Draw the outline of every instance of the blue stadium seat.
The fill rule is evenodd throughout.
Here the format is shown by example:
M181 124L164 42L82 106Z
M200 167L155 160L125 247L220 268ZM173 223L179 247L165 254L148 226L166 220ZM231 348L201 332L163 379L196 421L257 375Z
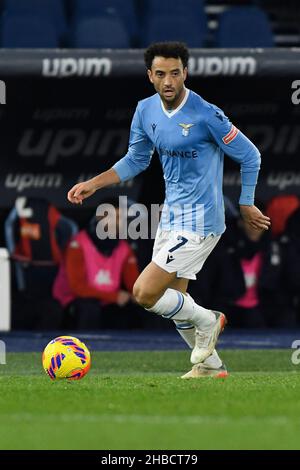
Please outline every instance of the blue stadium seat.
M73 9L73 17L76 21L80 18L88 18L111 15L113 17L117 17L121 18L131 37L134 38L137 34L138 28L137 17L135 7L134 0L74 0Z
M146 0L142 15L144 20L143 22L147 21L147 18L160 15L164 16L171 15L172 17L177 16L186 17L188 18L193 16L198 22L202 30L207 30L207 17L204 6L204 0L172 0L172 2L169 0Z
M219 26L217 34L217 47L231 48L262 47L274 47L274 39L269 20L265 13L260 9L253 6L234 7L220 15L219 22Z
M168 14L168 15L149 16L144 27L145 31L141 40L142 47L147 47L151 42L170 41L181 41L186 43L189 47L196 48L203 47L206 37L206 27L204 30L196 19L192 16L184 15L186 16L180 16Z
M144 9L145 14L173 14L178 11L184 11L188 15L201 15L205 16L204 1L202 0L173 0L170 3L170 0L144 0L143 11Z
M180 36L187 36L190 24L192 30L189 37L196 36L197 38L193 44L198 44L193 46L190 41L185 41L192 47L199 47L204 46L208 36L207 18L204 7L204 0L145 0L145 5L142 11L141 28L141 44L147 47L148 43L149 31L152 41L158 41L163 35L162 31L157 39L150 32L152 22L157 22L159 17L163 18L165 23L167 24L168 32L167 36L171 38L172 28L170 22L174 23L174 33L172 37L175 41L180 35L180 30L183 27L184 33ZM143 38L145 29L147 30L147 38ZM179 20L180 29L176 26ZM186 18L186 24L184 24L183 18ZM161 21L158 22L164 27ZM202 37L199 39L199 34Z
M2 48L55 48L59 47L59 36L57 31L53 24L44 17L21 17L4 15L2 19L1 36L0 44Z
M63 0L5 0L4 5L4 11L10 16L14 15L18 17L25 16L41 17L47 16L50 21L50 18L58 31L61 35L66 33L67 28L66 19Z
M97 17L95 18L87 18L78 21L71 36L72 39L71 44L72 47L81 48L130 48L130 38L122 22L119 18L103 17Z

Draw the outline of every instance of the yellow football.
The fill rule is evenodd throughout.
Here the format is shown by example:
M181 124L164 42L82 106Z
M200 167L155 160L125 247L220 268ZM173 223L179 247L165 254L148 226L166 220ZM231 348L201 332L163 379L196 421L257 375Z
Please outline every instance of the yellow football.
M61 336L50 341L43 351L42 360L43 368L52 380L66 379L71 380L78 380L84 377L89 371L91 364L91 360L90 353L85 344L75 337L69 336Z

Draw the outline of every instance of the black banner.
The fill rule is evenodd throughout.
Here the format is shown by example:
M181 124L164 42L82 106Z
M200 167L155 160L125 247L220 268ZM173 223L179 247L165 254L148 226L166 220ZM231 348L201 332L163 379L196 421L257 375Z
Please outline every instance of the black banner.
M0 50L0 77L4 78L8 76L23 76L66 79L75 78L123 77L130 76L143 77L145 70L143 59L143 50L136 49L128 50L97 49L81 50L30 50L26 49L8 50ZM191 55L189 65L190 75L207 77L214 76L238 76L279 77L296 75L300 73L300 49L191 49Z
M12 206L17 196L45 196L60 208L70 205L66 198L67 191L73 184L87 179L111 167L127 151L130 121L134 110L134 103L129 101L127 96L117 98L114 89L106 82L73 81L60 83L35 79L19 80L6 80L7 88L7 105L0 107L1 137L0 141L1 163L0 185L1 207ZM102 198L111 195L125 194L134 200L138 196L141 178L139 178L102 191ZM97 202L94 197L86 201L85 206L95 206Z
M4 450L0 451L1 462L41 462L45 461L53 463L71 463L75 462L85 465L89 463L95 464L96 468L102 466L107 467L115 465L125 468L132 468L149 466L166 465L174 465L183 466L183 468L197 468L201 465L215 463L223 465L227 462L232 468L236 468L244 463L246 459L251 464L274 462L275 458L278 465L286 464L299 456L297 450L289 450L287 451L277 450L275 455L274 451L266 450L218 450L218 443L216 443L216 450L91 450L89 451L71 450L50 451L52 450L18 451L8 451Z
M0 106L1 137L0 142L1 165L0 184L0 208L10 208L18 196L37 196L46 195L58 208L70 207L66 197L67 190L75 183L88 178L110 167L126 153L131 119L138 101L154 93L145 73L143 77L103 77L93 80L57 80L25 77L5 79L7 104ZM220 106L231 119L260 149L262 156L262 166L257 192L258 198L264 201L279 193L300 193L300 133L299 120L300 106L292 101L293 90L292 83L297 78L221 77L200 77L190 76L186 85L207 99ZM157 156L154 156L150 169L135 179L120 186L103 191L102 197L112 194L124 194L135 200L142 198L143 202L155 202L163 196L163 182ZM227 157L225 166L224 193L237 201L240 189L239 166ZM85 205L92 207L97 206L98 196L93 196Z

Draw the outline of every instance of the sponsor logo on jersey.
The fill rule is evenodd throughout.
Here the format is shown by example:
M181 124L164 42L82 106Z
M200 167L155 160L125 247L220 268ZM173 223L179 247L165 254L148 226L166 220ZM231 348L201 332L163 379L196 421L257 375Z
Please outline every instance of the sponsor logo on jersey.
M233 141L237 135L239 131L234 125L232 125L231 130L222 138L223 142L227 145Z
M185 151L183 150L175 150L163 148L160 151L160 153L169 157L176 157L187 158L191 158L193 159L198 158L198 155L196 150Z
M194 126L194 124L187 124L181 123L178 125L182 127L182 135L186 137L188 136L190 132L190 128Z
M157 125L158 124L153 123L151 125L153 133L154 135Z

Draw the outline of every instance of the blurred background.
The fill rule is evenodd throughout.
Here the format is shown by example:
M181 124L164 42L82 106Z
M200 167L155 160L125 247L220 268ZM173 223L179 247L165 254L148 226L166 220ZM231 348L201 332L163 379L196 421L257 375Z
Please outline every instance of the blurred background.
M154 155L150 168L132 181L98 193L79 207L72 206L66 199L67 191L75 184L107 169L126 153L131 119L138 101L154 93L143 63L143 48L156 41L177 40L186 42L191 51L187 86L223 109L230 118L261 150L262 168L257 189L257 205L272 218L272 229L263 235L247 230L240 219L237 205L240 190L239 167L227 157L225 166L224 189L227 217L227 231L196 280L190 283L190 294L203 306L222 310L227 314L230 328L293 328L300 325L300 136L299 119L300 107L292 96L298 86L292 83L300 78L300 10L297 1L261 0L252 1L194 0L1 0L0 5L0 75L5 91L0 108L0 154L1 162L0 185L0 295L1 301L0 330L104 330L108 329L169 330L174 328L170 322L144 311L131 301L130 293L136 277L151 259L153 240L133 240L98 243L94 238L96 208L102 202L109 202L117 206L116 197L125 194L130 202L141 202L149 208L152 203L163 203L164 185L158 157ZM103 261L96 288L89 280L90 263L80 243L82 236L92 244L98 259Z

